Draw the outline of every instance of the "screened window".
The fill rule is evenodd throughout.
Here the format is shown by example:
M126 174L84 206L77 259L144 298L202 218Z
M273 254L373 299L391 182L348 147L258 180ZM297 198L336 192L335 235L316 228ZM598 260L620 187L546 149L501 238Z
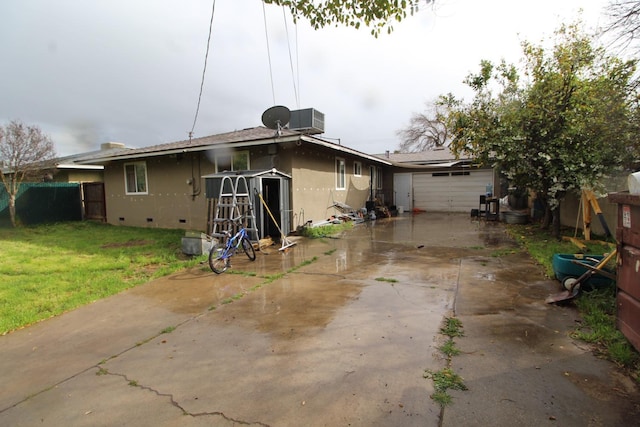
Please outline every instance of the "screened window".
M336 158L336 188L339 189L345 189L346 187L346 183L345 160L341 158Z
M362 174L362 166L361 162L357 161L355 161L354 164L354 168L353 172L354 176L360 177Z
M216 172L248 170L250 169L249 164L249 151L240 151L229 154L219 155L216 156Z
M147 181L147 171L145 162L137 162L135 163L129 163L124 165L125 177L125 189L126 194L148 194Z

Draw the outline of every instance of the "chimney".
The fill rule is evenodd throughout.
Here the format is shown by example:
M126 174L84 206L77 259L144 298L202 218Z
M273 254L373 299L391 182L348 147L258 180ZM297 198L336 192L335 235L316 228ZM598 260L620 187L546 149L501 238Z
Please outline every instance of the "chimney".
M387 150L385 152L385 156L388 160L390 157L390 152L391 151Z

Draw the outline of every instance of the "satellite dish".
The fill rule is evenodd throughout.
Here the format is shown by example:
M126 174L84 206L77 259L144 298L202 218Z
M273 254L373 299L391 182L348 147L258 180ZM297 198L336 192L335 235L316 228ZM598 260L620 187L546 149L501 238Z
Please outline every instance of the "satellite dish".
M286 126L289 122L291 116L291 112L287 107L283 106L273 106L265 111L262 115L262 123L268 128L276 130L279 136L282 128Z

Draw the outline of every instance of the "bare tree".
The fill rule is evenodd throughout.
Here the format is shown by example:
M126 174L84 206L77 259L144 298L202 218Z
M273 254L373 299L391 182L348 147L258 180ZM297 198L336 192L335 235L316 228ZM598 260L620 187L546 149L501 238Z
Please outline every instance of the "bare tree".
M421 113L414 113L410 120L409 126L396 132L401 140L399 147L399 152L419 152L446 145L449 141L449 135L447 127L447 108L440 98L437 100L425 103L425 111Z
M635 55L640 54L640 16L640 0L611 0L606 9L609 20L608 25L604 27L603 31L614 36L614 43L624 49L629 48L631 53Z
M9 197L9 209L11 222L14 227L16 226L16 197L22 183L32 181L40 181L44 170L51 167L50 161L56 156L52 140L36 126L28 126L17 120L13 120L7 125L0 128L0 177Z

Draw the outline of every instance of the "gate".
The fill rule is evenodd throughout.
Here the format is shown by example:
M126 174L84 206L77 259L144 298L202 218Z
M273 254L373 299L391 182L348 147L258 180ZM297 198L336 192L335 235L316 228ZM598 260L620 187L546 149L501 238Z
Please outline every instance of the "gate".
M88 182L82 184L82 188L84 211L84 219L93 220L98 220L106 223L106 207L105 198L104 183L98 182Z

